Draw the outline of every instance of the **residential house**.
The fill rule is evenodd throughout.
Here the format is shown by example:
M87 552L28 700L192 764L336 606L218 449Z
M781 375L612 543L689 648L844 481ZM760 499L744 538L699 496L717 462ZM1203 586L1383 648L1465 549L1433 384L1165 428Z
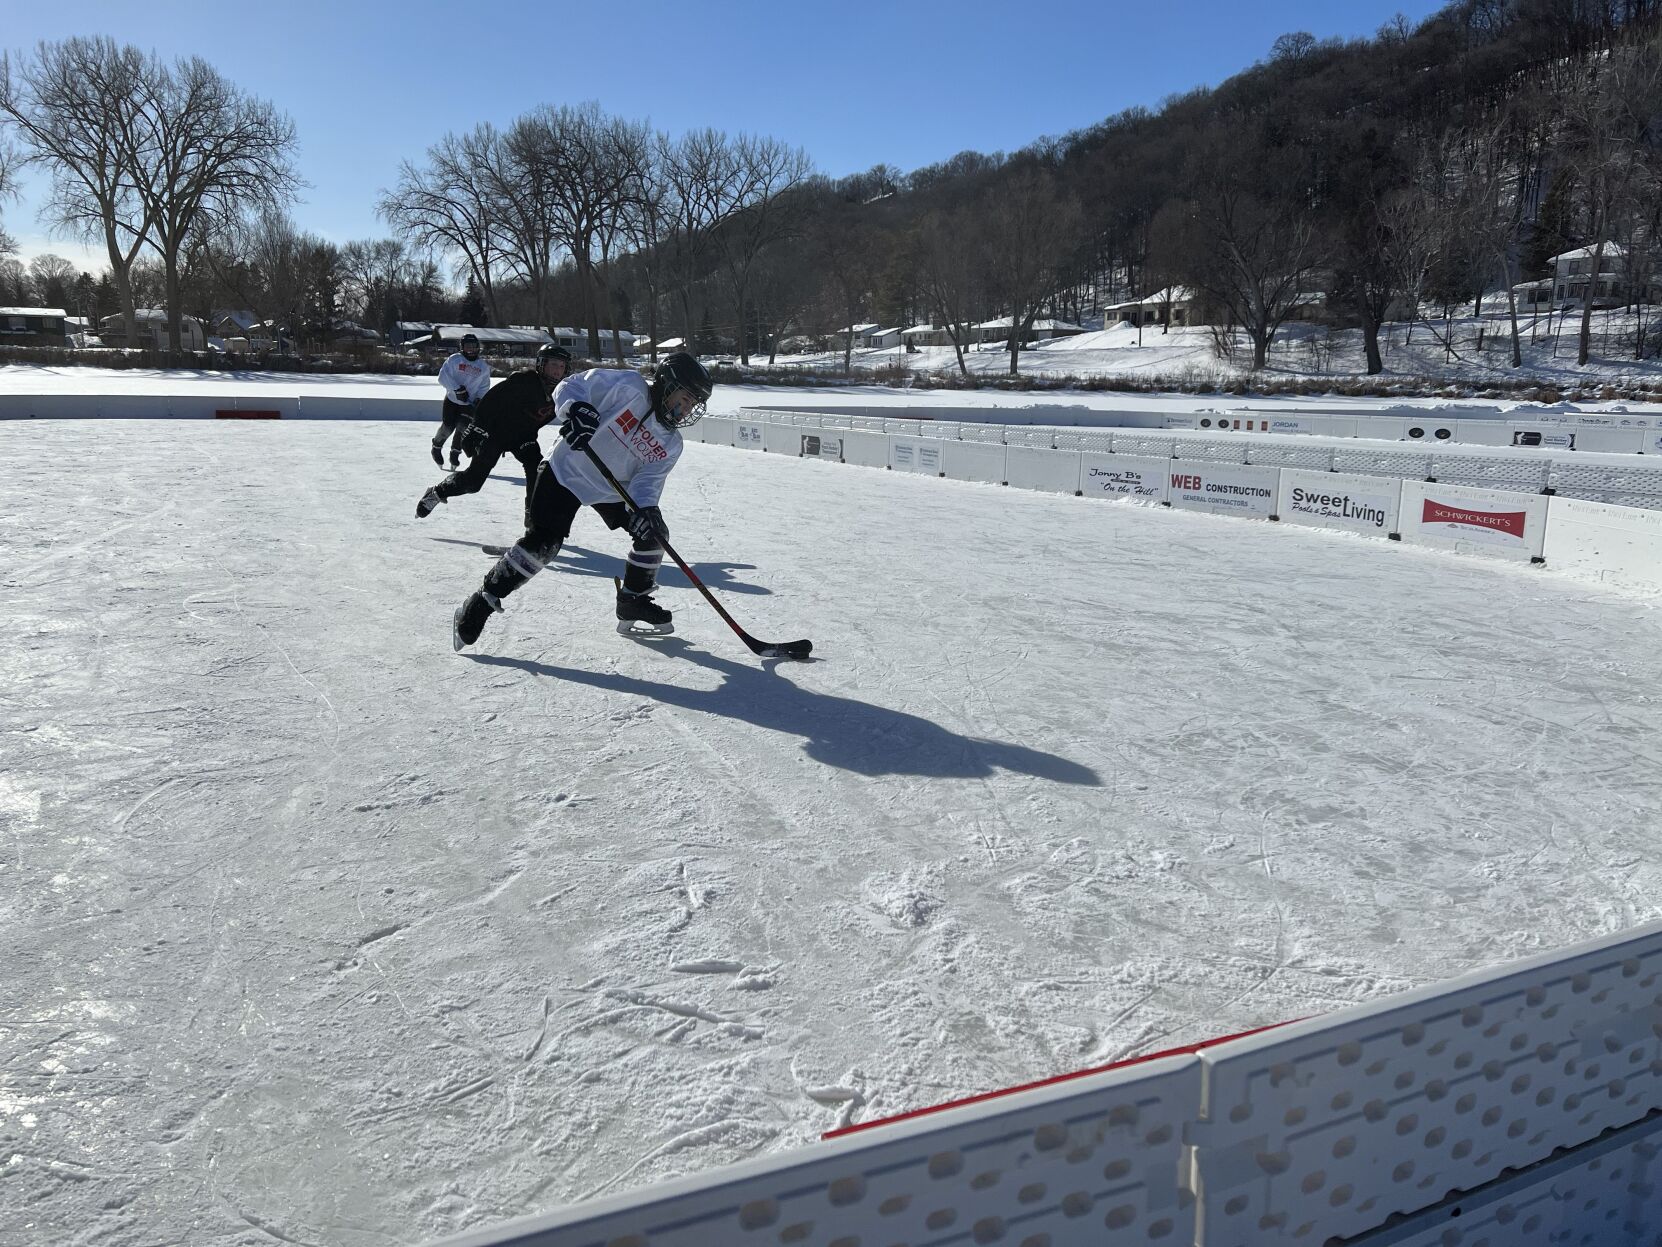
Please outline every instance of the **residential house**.
M101 318L100 335L106 346L162 350L169 349L168 315L164 309L138 309L136 313L137 332L130 332L124 312ZM181 347L186 350L197 351L205 350L207 335L202 322L194 317L186 315L181 318Z
M1076 335L1085 332L1082 327L1050 318L1037 318L1023 333L1023 344L1059 337ZM971 326L974 339L983 342L1009 342L1012 326L1012 317L1004 316Z
M851 342L854 347L861 348L869 346L869 335L881 327L875 323L864 323L837 330L833 336L837 339L838 349L846 348Z
M1199 314L1198 302L1192 290L1181 286L1171 286L1139 299L1114 304L1104 308L1104 326L1122 322L1135 326L1161 325L1184 326L1205 323Z
M425 337L432 333L434 326L433 322L417 321L396 321L389 336L389 345L396 349L404 347L415 339Z
M951 336L946 328L928 324L920 324L901 331L901 339L909 346L948 346L952 344Z
M431 354L447 356L460 350L461 337L471 334L478 338L483 353L490 356L532 358L538 349L552 340L547 332L540 329L521 327L500 328L445 324L436 324L429 335L406 340L402 345Z
M624 356L636 354L638 350L636 336L628 330L601 329L599 336L602 355L608 357L614 356L620 343ZM556 343L572 351L575 357L581 358L587 355L589 348L589 338L587 329L556 326L549 329L549 334Z
M54 308L0 307L0 345L40 345L60 347L67 345L66 310Z
M1655 295L1653 280L1643 280L1636 285L1629 271L1627 250L1618 243L1606 242L1598 262L1598 274L1592 272L1596 247L1591 246L1574 249L1551 258L1554 303L1581 305L1587 301L1591 285L1591 304L1595 307L1618 307L1634 299L1649 303Z

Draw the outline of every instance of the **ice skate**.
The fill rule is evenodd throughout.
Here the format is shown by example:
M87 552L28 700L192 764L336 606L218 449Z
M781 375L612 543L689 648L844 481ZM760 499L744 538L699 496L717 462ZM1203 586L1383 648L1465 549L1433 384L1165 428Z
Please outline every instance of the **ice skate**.
M453 615L453 648L458 652L477 641L486 622L492 613L501 609L499 601L483 591L476 591L457 607Z
M442 503L447 503L447 500L438 493L437 487L430 487L417 504L416 511L417 518L424 518L428 515Z
M617 599L616 613L618 621L617 630L619 634L627 636L658 636L673 633L672 612L656 604L649 594L631 594L620 592Z
M441 447L439 443L433 443L431 446L431 453L434 463L438 466L443 467L443 459Z

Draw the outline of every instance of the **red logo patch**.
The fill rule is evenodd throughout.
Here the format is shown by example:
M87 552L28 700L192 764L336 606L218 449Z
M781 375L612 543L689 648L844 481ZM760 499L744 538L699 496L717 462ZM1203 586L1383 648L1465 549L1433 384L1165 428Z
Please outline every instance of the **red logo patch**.
M1500 513L1477 512L1453 507L1426 498L1423 504L1422 523L1442 523L1501 532L1520 538L1525 535L1526 512L1521 511Z

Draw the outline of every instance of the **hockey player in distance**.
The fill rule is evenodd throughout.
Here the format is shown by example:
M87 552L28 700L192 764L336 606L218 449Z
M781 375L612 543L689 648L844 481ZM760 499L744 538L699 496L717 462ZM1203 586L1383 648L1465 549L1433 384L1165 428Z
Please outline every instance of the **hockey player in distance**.
M538 350L535 368L518 369L484 395L471 421L458 433L463 450L472 457L468 468L453 473L435 486L428 489L416 506L416 517L423 518L452 497L479 492L503 454L512 453L524 469L527 489L526 522L530 523L530 493L543 460L537 432L554 418L553 392L568 372L572 354L563 346L548 342Z
M524 536L499 559L477 590L454 611L452 641L457 651L476 642L490 614L501 609L501 600L521 587L557 554L581 506L591 506L611 529L625 529L633 541L615 603L619 633L651 635L673 632L671 612L651 600L668 530L658 505L664 485L684 446L680 430L700 418L714 387L708 373L694 356L676 352L660 362L650 385L636 371L595 369L576 374L562 383L554 396L562 437L539 471L529 505L530 516ZM641 509L633 514L588 458L591 448Z
M444 466L442 451L445 440L451 437L450 466L453 471L459 467L459 449L462 433L472 415L474 407L484 396L491 384L490 365L481 359L480 343L476 335L468 333L461 338L458 352L452 354L440 368L438 379L445 392L439 431L433 439L431 451L435 465Z

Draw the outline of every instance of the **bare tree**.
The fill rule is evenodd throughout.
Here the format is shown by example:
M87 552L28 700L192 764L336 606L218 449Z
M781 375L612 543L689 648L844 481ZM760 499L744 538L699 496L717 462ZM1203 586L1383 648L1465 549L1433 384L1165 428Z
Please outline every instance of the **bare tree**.
M653 134L634 190L620 214L618 221L623 237L632 248L634 265L644 287L648 335L651 341L650 353L653 363L657 362L659 331L659 305L664 289L667 233L669 229L668 207L673 198L663 156L670 146L667 135Z
M1083 215L1076 201L1058 189L1051 174L1042 169L1023 169L989 195L978 214L982 241L978 250L989 294L994 302L1007 309L1011 320L1009 375L1017 376L1021 344L1056 281L1058 270L1081 240Z
M0 54L0 112L15 125L27 147L24 160L48 170L54 188L43 215L55 226L75 236L104 243L119 301L130 332L136 328L136 307L131 271L154 221L148 204L138 192L139 172L136 166L141 104L164 71L155 59L103 36L39 44L33 58L14 65L9 54Z
M971 243L976 236L973 213L965 207L946 212L939 211L926 215L912 236L918 281L932 320L940 320L952 342L961 375L969 376L964 352L971 339L970 327L978 313L982 296L982 269Z
M1653 164L1659 139L1658 118L1662 111L1662 47L1655 38L1645 43L1614 48L1607 60L1588 57L1586 82L1567 96L1565 111L1567 156L1582 182L1587 233L1593 241L1579 334L1578 363L1585 366L1589 359L1592 304L1596 296L1610 234L1618 229L1617 215L1623 203L1633 203L1632 187Z
M397 187L380 195L376 210L398 235L419 250L460 258L459 274L471 279L482 297L491 323L501 324L497 285L504 263L503 208L495 192L501 188L497 179L482 175L499 162L500 135L487 123L462 136L448 134L427 150L425 167L402 162Z
M793 235L807 214L808 197L796 193L812 173L812 163L804 151L770 138L740 136L733 148L737 175L731 185L732 201L714 238L725 267L737 308L739 350L742 363L749 365L749 298L754 268L761 253L770 245Z
M180 262L192 231L233 215L252 204L281 204L300 186L290 161L295 145L293 122L266 102L245 95L199 57L179 61L170 71L145 76L133 134L126 144L126 156L138 174L137 191L153 227L148 239L163 264L170 350L181 350Z
M683 335L690 343L694 335L693 296L696 285L705 276L704 257L713 231L725 220L734 202L733 189L739 177L738 164L724 133L710 129L689 133L668 144L661 143L658 155L669 192L665 215L669 222L670 272L683 312Z
M79 273L74 264L62 257L52 254L42 254L30 260L28 267L36 298L42 307L68 307L71 301L70 295L72 286Z

